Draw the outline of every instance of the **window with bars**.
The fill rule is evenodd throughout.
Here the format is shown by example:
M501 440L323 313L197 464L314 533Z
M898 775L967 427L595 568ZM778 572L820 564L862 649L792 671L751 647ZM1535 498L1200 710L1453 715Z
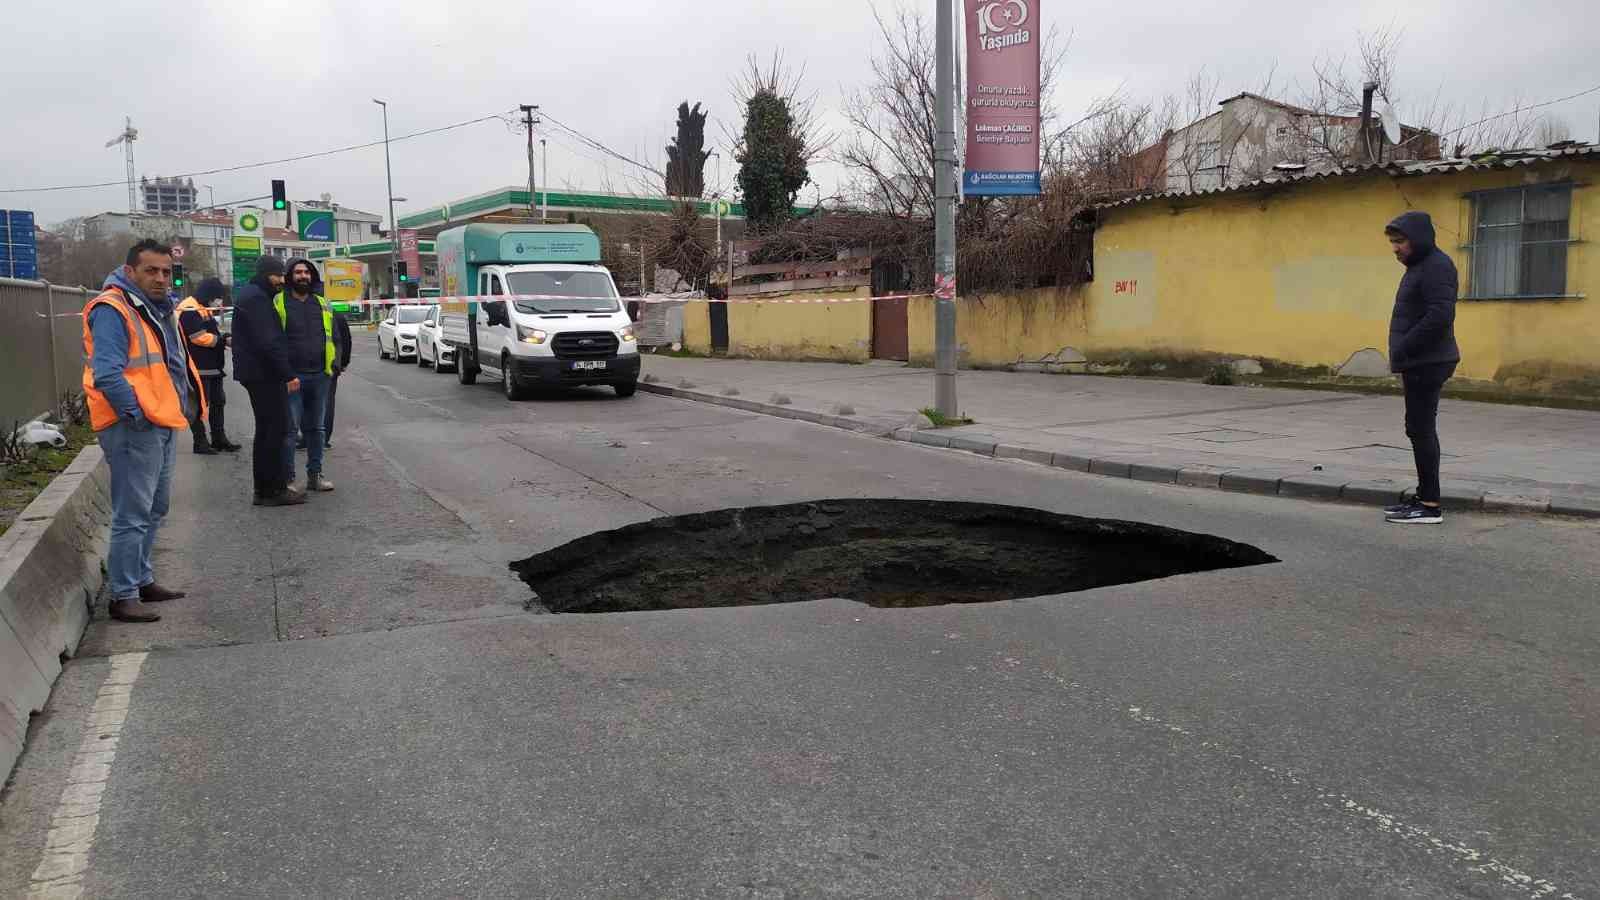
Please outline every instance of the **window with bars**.
M1567 264L1572 186L1565 184L1516 188L1473 194L1473 224L1471 296L1475 298L1561 297L1567 292Z

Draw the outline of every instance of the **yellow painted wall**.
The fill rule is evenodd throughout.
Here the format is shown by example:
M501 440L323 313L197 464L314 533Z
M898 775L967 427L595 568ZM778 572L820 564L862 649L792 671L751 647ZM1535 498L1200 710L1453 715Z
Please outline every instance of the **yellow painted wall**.
M689 352L708 355L711 351L711 340L709 318L709 303L705 301L692 301L683 306L683 346Z
M729 304L729 356L762 359L820 360L861 362L871 357L871 304L866 302L802 303L773 302L789 295L780 294L760 301L740 301ZM684 345L691 352L710 353L711 347L708 302L691 302L684 309ZM840 298L867 295L867 290L855 291L807 292L791 296Z
M1600 374L1600 249L1587 241L1600 239L1600 185L1600 162L1579 161L1503 170L1394 179L1383 175L1342 178L1285 186L1275 193L1202 197L1103 210L1095 241L1095 281L1077 288L964 297L958 301L958 335L963 365L996 367L1055 358L1061 350L1233 354L1310 366L1342 364L1352 353L1371 346L1386 354L1388 322L1402 268L1391 256L1383 226L1408 208L1432 214L1441 245L1457 263L1463 296L1470 295L1470 202L1463 193L1547 181L1574 181L1567 292L1586 296L1563 301L1465 300L1458 303L1456 331L1464 356L1458 375L1489 380L1509 368ZM867 303L833 305L734 304L730 310L730 354L770 358L862 360L870 353L871 307ZM924 298L909 303L910 356L914 365L933 363L933 300ZM704 304L690 304L685 315L685 343L694 351L709 352L709 327Z
M1336 365L1361 348L1374 346L1387 354L1387 325L1401 268L1391 257L1382 226L1401 212L1417 208L1433 215L1441 246L1457 262L1463 296L1470 295L1470 202L1463 193L1547 181L1574 180L1571 235L1586 240L1600 236L1600 188L1582 186L1600 176L1600 162L1567 162L1504 170L1394 179L1386 176L1347 177L1287 187L1279 193L1188 199L1181 209L1160 201L1104 210L1095 237L1095 281L1086 287L1086 346L1214 351L1278 359L1306 365ZM1464 356L1458 375L1487 379L1511 364L1600 366L1600 252L1590 243L1569 244L1568 293L1587 295L1585 299L1556 301L1463 301L1458 304L1456 330Z

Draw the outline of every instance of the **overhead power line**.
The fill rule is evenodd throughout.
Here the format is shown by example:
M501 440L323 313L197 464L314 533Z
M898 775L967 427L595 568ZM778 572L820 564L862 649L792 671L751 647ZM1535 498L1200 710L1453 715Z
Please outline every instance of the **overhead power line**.
M597 140L589 137L556 119L546 112L541 111L544 118L591 147L617 159L650 172L664 179L667 173L648 164L640 162L610 148Z
M254 163L177 174L169 177L186 178L234 172L325 157L384 145L383 139L370 142L284 158ZM34 188L16 188L0 189L0 194L53 192L111 187L119 187L134 183L126 180ZM415 132L391 138L390 143L397 142L458 129L492 120L501 120L506 113L498 113L452 124Z
M1517 107L1513 109L1460 127L1440 136L1448 136L1498 119L1580 98L1600 91L1600 84L1594 87L1568 96L1531 105Z

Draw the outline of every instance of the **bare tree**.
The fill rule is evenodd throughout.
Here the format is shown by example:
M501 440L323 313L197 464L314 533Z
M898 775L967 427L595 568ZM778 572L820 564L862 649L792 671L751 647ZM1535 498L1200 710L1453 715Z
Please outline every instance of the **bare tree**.
M1535 130L1533 142L1536 147L1545 147L1572 139L1572 128L1566 120L1557 115L1548 115L1541 118Z
M718 256L713 224L701 215L694 203L678 203L669 215L652 220L644 231L644 237L650 257L656 265L679 273L681 285L685 281L691 289L706 288L711 273L716 267Z
M109 274L124 262L129 240L120 240L83 227L81 219L73 219L51 229L57 240L52 242L52 252L40 259L40 276L53 283L91 287L99 287Z
M891 23L874 7L873 13L883 39L882 53L871 60L872 81L846 94L843 114L853 131L837 152L836 160L853 174L855 198L871 209L908 218L932 215L935 197L933 178L936 131L936 90L933 39L923 14L899 6Z
M870 209L904 217L932 215L935 200L934 157L937 123L934 34L923 13L900 4L888 18L875 6L872 11L882 38L882 53L872 59L872 80L866 85L845 93L842 112L850 127L848 138L834 153L834 159L852 173L851 199ZM1108 112L1120 97L1097 101L1083 117L1058 129L1059 113L1049 99L1071 43L1052 28L1041 44L1039 131L1042 167L1048 170L1066 161L1065 142L1075 128ZM965 102L957 97L957 134L964 133Z
M1106 111L1070 137L1064 146L1067 166L1077 173L1085 190L1094 196L1167 189L1166 158L1169 140L1178 116L1176 98L1169 97L1159 105L1152 103L1118 105Z

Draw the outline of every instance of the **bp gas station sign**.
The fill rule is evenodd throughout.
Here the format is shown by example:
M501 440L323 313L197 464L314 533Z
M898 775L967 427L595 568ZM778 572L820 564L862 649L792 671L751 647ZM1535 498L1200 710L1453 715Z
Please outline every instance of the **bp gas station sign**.
M231 244L232 254L233 286L235 294L254 276L257 262L264 249L263 243L264 229L259 210L242 209L235 215L234 230Z

